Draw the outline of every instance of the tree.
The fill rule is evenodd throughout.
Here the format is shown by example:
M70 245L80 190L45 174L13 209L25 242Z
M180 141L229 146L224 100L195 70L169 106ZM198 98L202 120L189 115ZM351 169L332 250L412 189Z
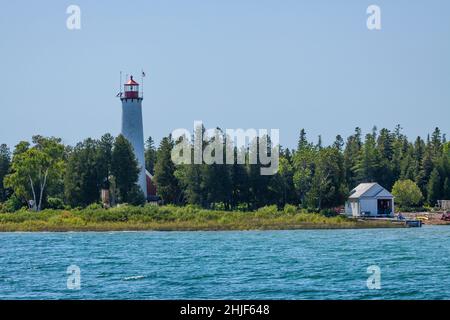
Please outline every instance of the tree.
M343 150L343 148L345 144L343 139L341 135L337 135L334 144L333 142L333 147L337 149L340 152L344 151Z
M448 177L446 177L444 181L443 190L443 199L450 199L450 178Z
M299 137L297 146L297 150L300 150L304 148L308 145L308 142L306 137L306 133L305 129L301 129Z
M344 172L346 183L348 188L351 189L355 187L357 183L357 179L356 174L354 169L357 163L360 152L362 146L361 137L361 129L357 127L355 130L355 134L348 137L346 146L344 150Z
M9 149L6 144L2 144L1 146L0 144L0 202L3 202L7 200L9 193L3 182L5 176L9 173L11 163L11 154Z
M205 150L210 150L213 157L219 161L219 163L206 164L203 168L203 173L204 177L203 181L203 189L206 194L206 200L209 207L214 207L216 204L223 203L226 209L229 208L231 200L231 184L229 172L227 165L224 165L225 161L224 155L226 154L226 150L225 146L228 142L221 129L217 128L213 136L207 142ZM218 153L216 158L216 152Z
M108 134L103 135L98 143L96 162L96 166L98 170L98 177L100 181L101 187L105 189L109 189L110 185L109 179L111 172L112 151L114 143L114 138L111 134L107 133Z
M435 168L434 168L431 174L427 187L427 200L429 205L433 206L436 204L437 200L440 200L441 196L441 178L437 169Z
M172 142L170 137L164 137L161 142L159 148L157 152L157 160L155 166L155 180L157 187L157 192L161 197L165 203L169 203L174 204L179 203L181 196L181 192L179 187L179 183L175 175L175 165L171 158L171 153L173 146Z
M392 189L392 193L395 197L396 202L399 206L404 207L413 207L419 205L423 198L422 193L417 185L411 180L407 179L408 180L400 180L396 181Z
M248 173L246 165L242 164L234 163L230 168L231 192L231 207L236 208L239 204L248 203L249 193L248 177ZM237 147L234 149L236 154L243 151L239 151Z
M344 179L343 174L343 161L342 156L336 148L328 147L320 150L314 161L314 168L310 191L306 195L308 207L316 209L329 208L339 205L344 201L343 183Z
M299 198L300 204L304 207L306 207L306 196L309 191L311 187L312 180L313 166L313 160L316 155L316 149L308 142L306 137L306 133L303 128L301 131L297 149L293 156L292 164L293 168L293 184L296 192Z
M146 143L145 156L145 162L146 168L153 176L154 174L154 168L156 161L156 156L157 154L156 149L154 145L154 141L151 136L147 139Z
M358 182L372 182L377 180L379 169L380 162L379 155L378 151L376 147L375 138L374 134L367 134L366 137L365 142L360 152L359 156L353 169L356 174L356 178Z
M282 208L287 204L298 203L298 201L295 196L295 191L293 181L293 177L294 173L293 171L293 167L287 156L280 151L279 169L271 181L270 189L275 193L275 198L278 206Z
M102 162L105 150L101 151L99 145L98 141L89 138L77 144L68 156L67 165L64 181L65 199L72 207L76 207L80 206L84 207L90 204L99 202L100 192L106 173L105 171L110 164L111 160L105 160L109 165Z
M11 173L5 177L5 186L11 188L17 196L25 200L34 211L41 211L44 200L46 189L51 184L60 182L62 178L64 170L64 147L61 143L61 139L55 138L47 138L40 136L33 136L33 147L30 148L28 143L20 143L16 149L13 158L11 168Z
M135 193L138 192L136 188L140 170L132 145L123 135L119 135L116 139L113 146L111 165L111 172L114 176L120 202L129 203L133 202L137 198ZM139 192L144 193L140 189Z

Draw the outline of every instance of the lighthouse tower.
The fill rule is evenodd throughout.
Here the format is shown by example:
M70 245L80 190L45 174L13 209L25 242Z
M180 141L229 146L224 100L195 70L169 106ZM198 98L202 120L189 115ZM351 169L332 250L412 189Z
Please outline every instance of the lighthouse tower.
M132 145L141 170L139 174L138 184L146 197L147 197L147 187L145 163L144 148L143 123L142 116L142 103L143 97L139 93L139 84L134 80L132 75L127 83L124 84L124 92L121 96L122 108L122 127L121 131L124 136Z

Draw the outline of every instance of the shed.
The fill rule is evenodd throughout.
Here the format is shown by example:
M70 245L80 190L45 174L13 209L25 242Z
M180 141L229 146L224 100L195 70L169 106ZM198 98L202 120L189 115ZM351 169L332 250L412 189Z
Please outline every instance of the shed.
M387 190L377 183L362 183L355 187L351 192L346 205L346 214L356 217L394 217L394 196Z

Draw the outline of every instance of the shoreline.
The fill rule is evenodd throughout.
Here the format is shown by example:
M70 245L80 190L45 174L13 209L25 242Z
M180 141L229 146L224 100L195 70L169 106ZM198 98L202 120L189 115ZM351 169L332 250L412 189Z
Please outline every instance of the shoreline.
M351 220L344 224L322 223L299 223L293 224L271 223L268 221L258 225L250 225L222 224L214 223L202 224L193 226L192 223L152 223L148 224L123 222L107 223L100 223L81 225L59 224L33 223L0 223L0 232L55 232L59 233L70 232L134 232L144 231L165 232L186 232L207 231L211 232L230 231L267 231L290 230L333 230L366 229L399 228L407 228L402 222L382 221L355 221Z
M260 231L287 230L322 230L355 229L407 228L405 222L396 220L366 220L341 216L328 216L317 213L310 213L304 210L292 208L288 210L280 210L273 206L264 207L255 211L235 211L209 210L191 206L178 207L174 206L147 206L139 207L127 205L108 209L96 207L90 207L82 209L58 210L44 210L40 212L20 211L12 213L0 213L0 232L101 232L124 231ZM431 224L432 220L424 223Z

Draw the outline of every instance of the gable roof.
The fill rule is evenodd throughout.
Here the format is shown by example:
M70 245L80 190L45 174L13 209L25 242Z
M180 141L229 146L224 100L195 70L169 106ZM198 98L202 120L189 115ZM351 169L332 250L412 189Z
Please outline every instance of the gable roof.
M349 197L349 199L358 199L363 197L382 198L380 197L387 198L393 198L393 195L387 190L381 186L377 183L361 183L351 191L351 193Z

